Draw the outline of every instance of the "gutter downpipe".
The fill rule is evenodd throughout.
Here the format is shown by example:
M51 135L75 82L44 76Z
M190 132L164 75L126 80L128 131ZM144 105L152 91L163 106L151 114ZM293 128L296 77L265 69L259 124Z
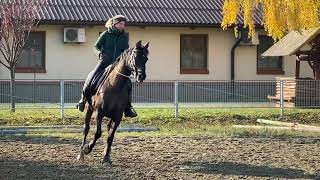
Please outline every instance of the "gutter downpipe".
M241 35L242 32L240 32L240 38L239 37L233 46L231 50L231 57L230 66L231 74L230 72L231 81L234 81L235 79L235 50L239 45L242 40L243 36L244 35Z
M239 45L243 38L242 32L241 30L240 38L238 38L234 45L232 47L231 51L230 72L231 70L230 75L230 79L231 79L229 87L230 87L229 92L229 97L227 98L233 102L234 102L236 98L235 93L235 80L234 82L235 78L235 51L236 49Z

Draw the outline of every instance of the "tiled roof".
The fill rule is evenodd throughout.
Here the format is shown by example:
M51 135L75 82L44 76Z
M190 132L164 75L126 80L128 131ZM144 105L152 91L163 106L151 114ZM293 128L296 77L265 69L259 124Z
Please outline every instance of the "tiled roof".
M69 22L86 22L100 24L105 22L109 18L115 15L120 14L124 15L128 17L128 22L132 24L155 24L178 25L183 25L187 24L194 25L217 25L221 24L223 18L222 13L222 9L224 0L47 0L47 4L42 8L37 17L46 22L62 22L60 21ZM257 24L261 23L261 15L257 15L253 18ZM243 20L239 18L241 22Z

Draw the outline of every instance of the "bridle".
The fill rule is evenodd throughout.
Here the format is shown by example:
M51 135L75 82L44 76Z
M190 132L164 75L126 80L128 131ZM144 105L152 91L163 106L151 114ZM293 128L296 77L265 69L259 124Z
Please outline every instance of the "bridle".
M115 68L116 73L120 75L129 79L131 79L131 75L134 74L135 74L136 77L137 75L137 68L135 67L135 63L134 59L136 58L136 53L138 50L133 49L130 55L130 58L128 63L130 72L130 75L126 75L118 71L119 70Z

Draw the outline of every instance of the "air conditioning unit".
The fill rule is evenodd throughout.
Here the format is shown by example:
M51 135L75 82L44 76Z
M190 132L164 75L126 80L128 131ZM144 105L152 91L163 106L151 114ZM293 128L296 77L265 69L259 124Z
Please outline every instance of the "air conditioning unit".
M84 42L86 41L85 32L85 28L64 28L64 42Z
M248 46L259 45L259 41L258 32L255 33L255 35L249 38L248 35L248 31L240 31L240 35L242 38L242 42L241 40L240 45L246 45Z

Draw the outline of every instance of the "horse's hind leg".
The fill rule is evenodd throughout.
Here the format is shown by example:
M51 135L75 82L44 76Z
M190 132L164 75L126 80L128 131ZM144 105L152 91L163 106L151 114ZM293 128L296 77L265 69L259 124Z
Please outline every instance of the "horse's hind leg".
M96 117L96 124L97 122L96 128L96 132L94 138L94 140L89 143L90 144L84 146L83 150L84 154L89 154L93 149L95 145L97 140L101 137L102 133L101 125L102 123L103 116L103 112L100 110L99 109Z
M79 155L78 155L77 159L82 161L84 160L84 156L83 147L85 146L88 133L90 129L90 123L91 117L93 113L94 112L90 109L88 109L86 113L85 121L85 125L83 133L83 137L84 135L83 139L80 149Z
M102 160L103 165L105 163L109 163L111 165L112 163L110 155L111 151L111 148L113 141L116 130L118 127L121 121L121 118L112 118L108 124L108 128L109 132L107 133L109 133L107 141L107 147L105 148L105 152L103 162Z

